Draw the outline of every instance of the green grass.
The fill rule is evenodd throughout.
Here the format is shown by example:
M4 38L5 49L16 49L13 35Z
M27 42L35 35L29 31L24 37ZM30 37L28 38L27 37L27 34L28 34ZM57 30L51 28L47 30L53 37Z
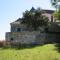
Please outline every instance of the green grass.
M4 49L0 48L0 60L60 60L60 52L59 54L57 50L55 50L56 48L54 44L49 44L47 45L34 47L29 49L28 48L24 49L18 49L20 50L12 49Z

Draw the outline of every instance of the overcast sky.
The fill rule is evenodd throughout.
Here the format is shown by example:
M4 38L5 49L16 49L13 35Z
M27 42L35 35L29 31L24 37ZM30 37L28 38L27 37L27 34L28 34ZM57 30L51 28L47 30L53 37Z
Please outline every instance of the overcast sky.
M50 0L0 0L0 40L5 39L5 32L9 32L10 30L10 23L14 21L20 17L21 17L23 12L27 9L27 10L31 9L32 6L36 8L39 7L41 7L43 9L51 9L49 10L53 9L53 8L50 3Z

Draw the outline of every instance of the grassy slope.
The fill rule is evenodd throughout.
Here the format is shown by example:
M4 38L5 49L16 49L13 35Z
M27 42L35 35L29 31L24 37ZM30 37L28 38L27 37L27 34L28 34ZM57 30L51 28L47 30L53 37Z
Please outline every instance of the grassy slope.
M0 60L60 60L60 53L59 53L54 49L57 48L53 45L51 44L47 44L49 45L40 46L29 49L23 49L19 50L11 49L0 49Z

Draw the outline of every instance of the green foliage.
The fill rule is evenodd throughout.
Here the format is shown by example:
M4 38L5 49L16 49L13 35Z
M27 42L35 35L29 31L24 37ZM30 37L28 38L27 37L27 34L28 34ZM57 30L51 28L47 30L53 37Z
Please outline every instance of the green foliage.
M56 9L56 10L53 15L55 20L56 22L56 20L60 20L60 4L58 4L60 1L60 0L51 0L52 7L53 5Z
M59 53L54 49L57 49L54 44L47 44L49 45L39 46L32 48L28 49L30 48L22 49L20 49L16 50L12 48L13 49L4 49L0 48L0 60L60 60L60 53Z
M53 14L55 19L55 20L59 20L60 22L60 9Z
M56 11L59 7L60 9L60 4L58 4L60 1L60 0L51 0L52 7L53 5L56 9Z
M23 18L22 16L23 19L22 23L25 24L29 27L31 27L35 30L37 30L38 27L43 26L47 26L48 22L48 18L47 17L42 15L43 13L43 12L40 8L34 9L33 7L30 11L26 10L23 14Z
M56 1L60 2L60 0L58 0Z
M51 0L52 5L55 7L57 3L57 0Z

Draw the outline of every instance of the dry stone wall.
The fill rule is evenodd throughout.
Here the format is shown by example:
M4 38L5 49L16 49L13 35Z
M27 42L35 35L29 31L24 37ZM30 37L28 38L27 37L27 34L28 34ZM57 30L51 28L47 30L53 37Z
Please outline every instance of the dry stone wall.
M38 31L34 31L32 32L7 32L6 35L6 41L12 41L14 43L29 44L31 43L34 44L42 44L51 42L55 42L60 39L60 35L53 33L41 33Z

